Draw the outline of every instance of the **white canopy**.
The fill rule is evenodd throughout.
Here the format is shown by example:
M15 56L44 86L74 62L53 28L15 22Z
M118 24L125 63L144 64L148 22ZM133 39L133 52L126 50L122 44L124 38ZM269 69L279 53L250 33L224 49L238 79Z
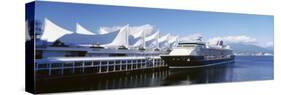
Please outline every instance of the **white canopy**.
M145 36L145 30L135 29L134 29L130 27L130 33L129 31L130 36L133 36L135 38L141 38Z
M155 47L159 48L160 44L164 44L166 46L173 43L177 41L178 36L172 36L169 34L167 34L159 38L160 33L159 30L153 33L153 29L154 30L152 26L148 24L146 25L129 27L129 25L126 25L122 27L118 27L106 28L104 27L99 29L99 34L94 33L86 29L78 23L76 23L76 33L74 33L68 30L62 28L46 18L45 19L45 26L43 34L41 38L41 39L46 40L49 42L53 42L57 40L59 40L64 43L70 45L79 46L83 45L84 46L90 46L93 44L100 44L101 46L110 47L117 47L121 46L130 47L139 47L141 46L145 48L147 43L148 47Z
M167 42L168 41L170 34L171 33L169 33L165 35L161 37L160 37L158 41L160 42L158 43Z
M44 30L43 34L41 38L43 40L45 40L49 42L53 42L60 38L61 37L67 34L71 34L74 33L70 31L60 27L61 26L59 26L55 24L51 21L49 19L45 18L44 20L45 24L44 23L45 27L44 25Z
M120 26L116 26L112 27L100 27L99 31L98 29L98 34L105 34L118 31L119 30L123 27Z
M178 37L179 36L170 36L168 42L170 44L171 44L177 41Z
M159 35L159 31L156 32L147 37L145 37L145 41L148 42L146 41L156 40L157 39Z
M159 45L159 40L158 42L159 38L159 33L161 32L158 31L145 38L145 41L146 47L152 48L153 47L157 47L158 49Z
M153 29L152 25L146 24L145 25L137 26L128 27L130 28L130 33L129 34L135 38L141 38L142 36L142 38L152 33Z
M112 42L108 44L103 44L102 46L110 47L114 47L123 46L128 47L129 43L128 39L129 25L127 25L123 27L119 30L119 32Z
M91 32L90 31L86 29L78 23L76 23L76 33L80 34L89 35L97 35L95 33Z
M178 41L178 36L170 36L168 41L168 45L172 48L176 46Z
M140 39L135 42L137 43L135 43L130 47L138 47L143 46L143 39Z

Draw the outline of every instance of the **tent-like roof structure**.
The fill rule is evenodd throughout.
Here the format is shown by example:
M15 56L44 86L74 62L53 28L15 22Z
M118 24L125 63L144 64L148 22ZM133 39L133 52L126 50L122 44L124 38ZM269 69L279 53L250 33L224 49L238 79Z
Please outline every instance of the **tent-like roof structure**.
M98 34L105 34L118 31L119 30L123 27L119 26L115 26L113 27L100 27L98 31Z
M168 43L171 43L169 44L176 42L178 38L178 36L170 36Z
M112 42L108 44L103 44L102 46L110 47L114 47L123 46L128 47L129 46L128 35L129 29L129 25L127 25L123 27L118 31L118 33Z
M137 40L133 45L130 46L133 47L143 47L143 39L141 39Z
M167 34L163 36L158 39L159 43L167 42L169 38L170 34L169 32L168 34Z
M147 37L145 37L145 41L157 40L155 39L157 39L159 35L159 31L156 32L151 35Z
M76 33L80 34L89 35L97 35L95 33L91 32L90 31L86 29L78 23L76 23Z
M51 21L49 19L45 18L44 21L45 22L44 27L44 31L42 36L41 37L42 40L46 40L48 42L53 42L60 38L61 37L68 34L71 34L74 33L70 31L63 28L62 28Z
M145 43L146 45L145 46L150 48L155 47L159 48L158 47L158 42L159 44L158 38L159 40L160 32L158 31L156 32L155 32L149 36L145 38Z
M111 43L112 40L116 37L119 32L112 32L112 33L97 35L90 35L80 34L76 33L70 34L65 35L58 39L59 40L64 43L70 45L80 46L81 45L88 45L99 44L103 45L101 44L106 44Z
M45 40L49 42L53 42L57 40L58 40L68 45L79 46L90 46L94 44L98 44L105 47L117 47L124 46L128 48L129 47L142 47L146 48L146 46L149 48L155 47L154 48L164 47L171 46L166 44L174 44L177 40L178 36L172 36L171 34L167 34L163 36L160 37L160 31L158 30L155 32L152 26L147 24L148 25L136 26L132 26L126 25L122 27L104 28L100 28L99 32L98 34L90 31L85 28L78 23L76 23L76 32L72 32L63 28L62 28L51 21L49 19L45 18L45 25L43 34L41 38L43 40Z

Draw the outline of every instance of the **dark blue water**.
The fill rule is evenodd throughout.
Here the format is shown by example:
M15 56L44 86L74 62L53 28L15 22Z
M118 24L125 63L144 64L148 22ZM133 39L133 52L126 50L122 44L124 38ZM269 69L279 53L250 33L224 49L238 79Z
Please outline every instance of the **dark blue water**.
M147 71L129 72L113 74L105 75L88 75L68 77L63 77L37 80L37 88L39 92L54 92L69 91L88 90L92 90L115 89L125 88L146 87L164 86L175 85L180 85L199 84L214 83L231 82L246 81L265 80L269 80L273 79L273 56L237 56L235 59L235 63L229 63L224 65L220 65L209 67L202 68L184 69L167 69L169 68L151 70Z
M242 56L240 57L236 57L235 64L230 68L228 68L233 70L233 72L229 74L231 74L233 75L232 80L234 81L238 81L255 80L264 80L273 79L273 56Z
M165 80L165 81L167 85L182 84L189 84L210 83L231 82L244 81L265 80L269 80L273 79L273 56L237 56L234 63L232 63L210 67L203 68L187 69L169 69L170 74L169 74Z

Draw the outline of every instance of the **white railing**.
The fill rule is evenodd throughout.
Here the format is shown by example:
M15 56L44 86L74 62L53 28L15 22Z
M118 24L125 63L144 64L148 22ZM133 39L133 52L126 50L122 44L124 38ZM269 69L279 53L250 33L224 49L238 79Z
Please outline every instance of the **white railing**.
M167 67L167 63L166 65L163 60L158 56L151 56L149 57L126 57L110 58L106 57L106 58L97 57L81 58L80 59L76 57L74 58L54 58L50 59L38 60L34 67L37 72L44 71L48 71L48 75L50 76L54 70L58 70L60 71L60 75L64 75L65 68L66 69L71 69L74 74L76 69L82 69L82 72L85 72L85 69L92 69L90 70L96 73L108 73L112 72L129 71L135 70L152 68Z

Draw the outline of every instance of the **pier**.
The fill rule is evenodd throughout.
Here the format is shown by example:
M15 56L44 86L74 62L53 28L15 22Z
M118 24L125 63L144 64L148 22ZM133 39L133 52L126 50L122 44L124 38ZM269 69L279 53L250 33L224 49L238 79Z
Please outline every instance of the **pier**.
M125 56L127 57L57 57L45 59L37 59L34 68L37 74L39 71L40 73L45 72L44 74L48 76L62 76L66 74L87 73L105 74L106 73L118 72L131 71L145 69L150 69L154 68L167 67L167 63L166 65L163 60L158 56L148 56L144 57L138 56L134 57L129 57Z

